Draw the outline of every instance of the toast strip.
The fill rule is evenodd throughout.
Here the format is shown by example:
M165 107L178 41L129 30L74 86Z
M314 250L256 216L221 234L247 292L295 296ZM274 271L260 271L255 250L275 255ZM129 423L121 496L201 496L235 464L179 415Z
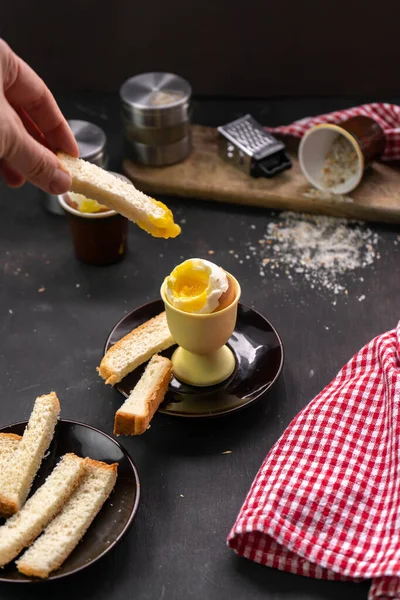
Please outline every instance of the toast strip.
M16 450L22 437L16 434L8 433L0 433L0 475L3 470Z
M36 399L29 421L18 447L0 473L0 514L8 518L19 510L27 498L34 478L39 468L43 458L52 440L60 409L59 401L56 394L53 392Z
M148 360L155 354L160 352L172 346L174 342L168 327L165 311L138 327L124 337L111 347L103 358L98 370L101 377L106 380L106 384L114 385L119 382L129 373Z
M29 546L61 509L76 487L85 472L85 460L73 454L66 454L61 460L41 487L27 501L20 511L11 517L0 529L0 567L4 566L16 557L24 547Z
M155 237L165 238L173 238L180 234L181 228L174 221L172 213L166 206L136 189L132 184L125 181L97 166L81 159L75 158L63 153L57 154L63 168L70 173L72 180L71 191L82 194L117 212L136 223L140 227Z
M114 487L117 477L117 464L110 465L87 458L85 462L85 473L78 487L64 506L62 510L47 527L44 532L36 541L21 557L16 563L19 571L28 576L47 578L51 572L59 568L78 544L95 518Z
M165 396L172 374L172 362L168 359L162 356L154 355L148 364L141 378L125 402L116 413L114 424L114 435L140 435L146 431L152 418Z

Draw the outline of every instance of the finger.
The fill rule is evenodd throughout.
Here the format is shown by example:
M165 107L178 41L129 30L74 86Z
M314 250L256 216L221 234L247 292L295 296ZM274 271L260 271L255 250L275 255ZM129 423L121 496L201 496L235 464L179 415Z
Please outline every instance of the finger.
M72 184L70 175L63 170L57 157L53 153L31 137L26 131L20 122L19 126L14 124L10 137L11 141L5 155L6 156L7 164L12 170L18 173L24 178L45 191L54 194L61 194L67 192Z
M25 182L25 178L11 168L6 161L0 161L0 175L8 186L14 188L18 188L22 186Z
M8 72L5 81L4 93L7 99L13 106L23 108L36 124L53 150L62 150L73 156L79 156L79 151L76 141L68 124L61 112L53 96L41 78L21 59L8 48L8 58L6 67Z
M16 112L21 120L27 132L37 141L43 145L51 149L43 134L37 126L25 111L24 109L20 108L16 108Z

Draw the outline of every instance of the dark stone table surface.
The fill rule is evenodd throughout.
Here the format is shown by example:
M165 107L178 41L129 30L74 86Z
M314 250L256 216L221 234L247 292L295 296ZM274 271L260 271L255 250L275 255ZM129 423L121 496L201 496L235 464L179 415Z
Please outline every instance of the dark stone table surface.
M0 585L1 600L38 599L155 600L282 600L290 598L312 600L342 598L357 600L366 598L369 585L317 581L275 571L236 557L226 546L226 538L253 479L266 454L298 411L318 393L354 353L374 336L395 326L398 318L399 264L398 227L370 225L380 236L381 260L362 272L364 282L350 274L345 281L349 295L339 295L335 307L330 296L312 289L304 280L274 277L268 270L262 279L255 256L241 263L228 249L243 257L250 242L257 243L269 221L280 219L270 211L173 198L167 199L179 222L184 221L182 236L172 241L155 240L131 224L129 232L129 254L123 263L107 268L88 267L74 260L66 219L44 212L39 193L29 185L15 192L0 184L0 395L0 422L2 426L28 417L35 396L55 389L61 400L63 417L86 422L111 434L114 413L122 400L116 391L104 385L96 373L107 333L126 312L158 296L160 281L184 257L207 256L233 273L243 285L243 301L264 314L280 332L287 355L283 375L271 393L251 408L230 417L204 421L182 420L156 414L150 430L142 437L121 440L137 465L141 479L141 501L134 525L118 547L100 562L80 574L61 581L34 585ZM217 125L250 111L264 123L275 124L310 114L355 104L359 99L334 98L321 100L228 101L196 100L193 119L200 124ZM112 169L117 170L123 157L117 96L62 95L57 96L67 118L85 118L101 125L108 135Z

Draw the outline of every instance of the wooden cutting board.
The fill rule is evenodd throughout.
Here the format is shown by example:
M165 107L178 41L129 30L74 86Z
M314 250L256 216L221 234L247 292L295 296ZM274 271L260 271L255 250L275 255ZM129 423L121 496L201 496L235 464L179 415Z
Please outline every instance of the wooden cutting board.
M187 160L179 164L160 168L148 167L136 164L129 160L124 160L124 170L138 188L150 194L171 195L262 207L324 214L365 220L400 223L400 166L375 163L365 175L359 187L350 196L338 196L327 193L322 193L310 188L301 172L296 156L296 148L289 150L293 163L293 168L271 179L261 178L253 178L242 173L219 158L217 151L217 130L199 126L193 126L193 151Z

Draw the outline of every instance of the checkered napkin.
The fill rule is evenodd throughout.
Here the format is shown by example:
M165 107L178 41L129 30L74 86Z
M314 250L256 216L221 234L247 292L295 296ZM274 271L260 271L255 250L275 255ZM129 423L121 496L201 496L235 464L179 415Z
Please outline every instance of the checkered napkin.
M337 580L373 579L368 599L400 599L400 322L396 329L377 337L356 354L331 383L307 406L295 418L267 456L255 479L228 539L228 544L237 554L267 566L310 577Z
M291 125L274 128L267 128L272 133L289 135L300 138L305 134L307 130L316 125L326 123L339 124L352 117L361 115L369 117L376 121L384 131L386 139L386 146L381 159L385 161L400 160L400 106L386 103L373 103L314 117L307 117L295 122Z

